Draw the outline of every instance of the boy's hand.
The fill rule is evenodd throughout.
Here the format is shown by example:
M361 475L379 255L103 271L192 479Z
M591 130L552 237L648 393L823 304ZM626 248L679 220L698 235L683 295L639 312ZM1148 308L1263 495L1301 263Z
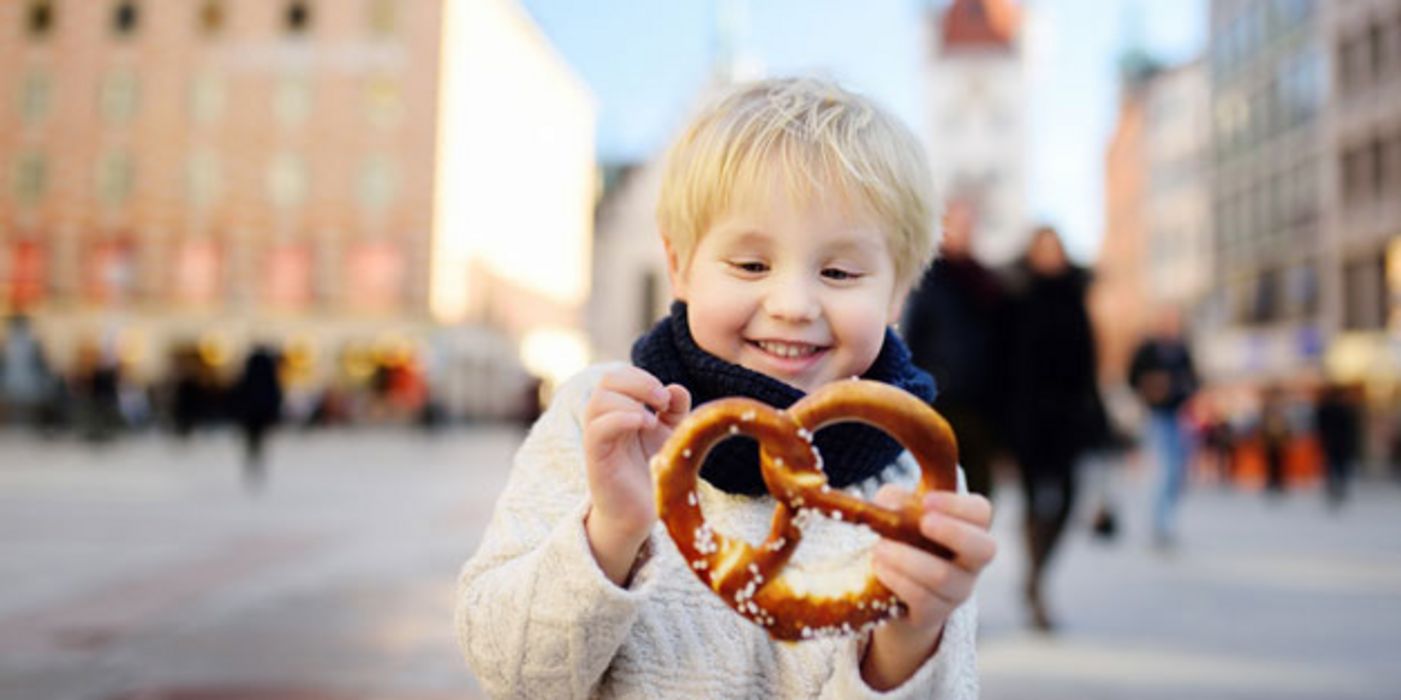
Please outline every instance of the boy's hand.
M687 390L676 384L666 386L646 371L633 367L626 367L607 373L594 391L584 411L584 446L588 484L592 505L584 525L594 554L603 571L616 583L623 585L640 548L657 518L653 483L648 461L659 449L677 424L690 411L690 396Z
M956 554L952 560L945 560L906 544L884 539L877 543L873 552L873 573L908 607L908 615L874 629L870 646L862 663L862 674L868 685L879 690L894 688L909 678L937 648L945 623L954 610L969 598L979 574L995 556L997 545L989 530L992 513L991 503L982 495L932 491L922 498L921 534L945 546ZM914 497L911 492L887 484L873 498L878 505L894 508Z

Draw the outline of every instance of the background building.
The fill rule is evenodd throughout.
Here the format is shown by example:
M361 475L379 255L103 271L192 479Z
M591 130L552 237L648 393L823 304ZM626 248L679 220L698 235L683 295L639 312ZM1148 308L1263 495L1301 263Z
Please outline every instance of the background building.
M1208 377L1226 382L1306 379L1319 373L1328 330L1320 281L1332 233L1326 229L1324 107L1328 94L1327 61L1317 3L1310 0L1218 0L1211 3L1209 51L1212 163L1209 177L1214 237L1212 289L1198 343L1200 362Z
M310 377L327 378L352 346L421 347L442 324L488 325L514 342L544 328L536 371L574 363L588 279L594 117L591 97L513 0L403 1L222 0L18 1L0 3L0 164L0 286L5 310L32 313L58 367L66 366L81 345L97 343L120 355L131 375L153 379L163 371L170 346L197 341L212 359L232 357L254 339L291 346ZM553 200L574 206L531 207L531 198L547 188ZM536 252L545 247L559 252L552 268ZM509 296L513 314L499 310Z
M925 82L929 119L925 134L935 180L945 198L969 202L976 220L975 252L988 264L1004 264L1021 253L1029 236L1026 214L1025 169L1026 91L1020 8L1007 0L954 0L949 5L931 13L928 61Z
M1189 316L1208 292L1211 281L1211 236L1206 164L1208 96L1204 64L1196 60L1173 68L1160 68L1142 52L1130 52L1120 61L1122 75L1120 109L1106 156L1106 224L1090 299L1099 339L1101 380L1107 385L1124 382L1131 354L1158 308L1172 307Z

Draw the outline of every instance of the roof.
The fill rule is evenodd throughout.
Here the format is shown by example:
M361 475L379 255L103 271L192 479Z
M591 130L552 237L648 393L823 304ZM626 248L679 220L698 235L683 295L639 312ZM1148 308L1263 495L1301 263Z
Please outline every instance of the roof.
M954 0L943 12L939 20L942 51L947 51L971 48L984 49L1014 48L1021 22L1021 11L1019 6L1009 0Z

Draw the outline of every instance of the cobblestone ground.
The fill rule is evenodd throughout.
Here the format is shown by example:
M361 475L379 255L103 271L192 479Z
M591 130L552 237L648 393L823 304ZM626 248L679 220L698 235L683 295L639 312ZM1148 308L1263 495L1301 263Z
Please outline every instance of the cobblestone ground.
M214 433L184 443L143 435L99 446L0 433L0 698L219 700L435 699L481 697L456 651L450 621L453 574L477 542L521 433L480 427L430 436L392 431L280 435L272 445L269 480L260 494L245 491L233 437ZM981 656L986 698L1394 698L1401 684L1395 658L1401 637L1401 488L1367 482L1342 512L1328 513L1317 493L1297 493L1272 504L1257 494L1198 489L1186 501L1182 546L1168 554L1149 549L1136 506L1144 502L1140 480L1129 476L1118 489L1126 528L1113 544L1094 542L1083 524L1074 525L1051 577L1051 595L1061 626L1053 637L1025 632L1019 601L1018 499L1010 487L999 500L998 533L1004 549L981 586Z

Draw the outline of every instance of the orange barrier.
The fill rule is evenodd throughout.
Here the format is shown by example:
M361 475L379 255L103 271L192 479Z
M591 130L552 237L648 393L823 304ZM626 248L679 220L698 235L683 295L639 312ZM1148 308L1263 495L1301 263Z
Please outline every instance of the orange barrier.
M1284 478L1287 489L1314 485L1322 478L1324 471L1323 455L1318 439L1312 435L1292 437L1285 446L1284 457ZM1237 441L1233 451L1231 480L1236 486L1253 490L1265 488L1267 470L1263 441L1256 436Z

